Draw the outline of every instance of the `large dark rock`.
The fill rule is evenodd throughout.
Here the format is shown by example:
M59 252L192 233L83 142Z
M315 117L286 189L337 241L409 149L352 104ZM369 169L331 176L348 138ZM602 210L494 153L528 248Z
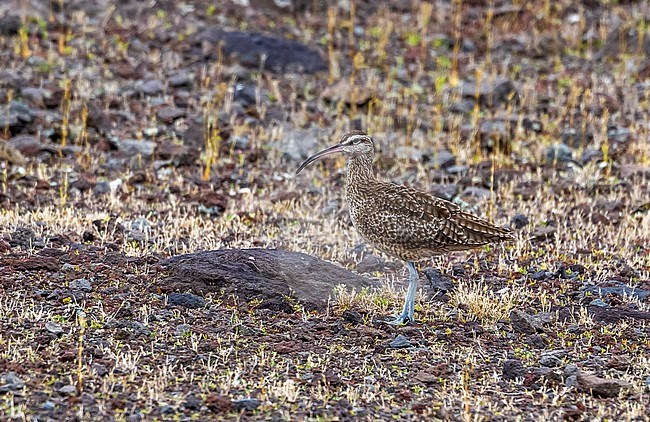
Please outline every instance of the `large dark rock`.
M309 308L325 308L336 284L343 284L358 291L366 287L376 286L378 283L330 263L303 253L269 249L223 249L176 256L168 259L161 264L170 272L164 287L170 291L189 290L198 294L217 292L234 293L241 299L246 301L255 298L265 301L273 302L288 296L296 299Z
M630 383L624 380L612 378L608 379L599 377L593 374L581 373L577 375L577 386L579 390L587 392L596 397L617 397L622 390L630 391L634 388Z
M328 64L319 53L305 45L298 42L253 33L224 31L218 28L211 28L197 34L193 42L202 46L202 54L212 59L218 59L219 51L224 55L226 59L234 61L245 67L256 69L262 68L277 73L304 73L309 74L328 70Z

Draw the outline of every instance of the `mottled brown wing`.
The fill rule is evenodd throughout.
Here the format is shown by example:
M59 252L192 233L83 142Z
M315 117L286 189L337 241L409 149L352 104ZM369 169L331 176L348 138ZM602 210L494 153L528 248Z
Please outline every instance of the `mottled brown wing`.
M380 197L386 202L385 207L390 209L409 220L411 224L404 224L403 240L413 245L422 248L426 247L437 248L447 245L465 245L468 240L462 226L454 223L455 217L461 213L459 206L443 199L416 190L405 186L388 183L383 183L384 194Z
M391 208L401 209L412 218L425 222L430 222L436 220L445 220L460 212L460 208L457 205L445 200L405 186L388 183L382 183L379 185L382 190L382 199L386 200Z
M384 194L380 196L385 203L384 207L408 220L408 224L403 223L403 241L419 248L428 248L444 250L462 250L498 241L512 239L512 235L509 229L496 226L476 216L461 211L459 206L443 199L418 191L408 187L389 183L383 183Z

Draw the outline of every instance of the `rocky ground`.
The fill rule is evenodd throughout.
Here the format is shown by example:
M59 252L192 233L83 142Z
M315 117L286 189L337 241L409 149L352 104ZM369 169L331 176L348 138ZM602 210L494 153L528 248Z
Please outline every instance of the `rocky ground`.
M650 405L650 49L648 2L595 0L547 2L393 0L380 3L360 0L270 1L7 0L0 5L0 420L559 420L648 420ZM422 262L415 324L396 328L383 322L404 300L404 265L371 249L352 229L343 194L344 160L330 158L294 177L299 162L352 128L368 129L379 149L375 167L379 176L439 195L516 232L517 241Z

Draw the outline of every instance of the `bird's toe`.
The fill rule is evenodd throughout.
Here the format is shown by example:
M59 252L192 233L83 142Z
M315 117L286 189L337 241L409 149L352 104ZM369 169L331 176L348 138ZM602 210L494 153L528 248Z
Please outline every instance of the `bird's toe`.
M394 315L389 319L385 321L385 322L391 325L406 325L413 321L414 320L407 315Z

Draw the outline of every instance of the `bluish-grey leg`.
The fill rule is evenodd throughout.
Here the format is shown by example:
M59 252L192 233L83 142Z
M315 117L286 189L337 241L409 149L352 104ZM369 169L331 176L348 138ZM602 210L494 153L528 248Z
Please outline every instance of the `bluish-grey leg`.
M409 261L407 263L407 267L409 271L409 284L403 308L402 315L396 316L394 320L388 321L390 324L399 325L414 321L414 302L417 288L418 276L414 263Z

